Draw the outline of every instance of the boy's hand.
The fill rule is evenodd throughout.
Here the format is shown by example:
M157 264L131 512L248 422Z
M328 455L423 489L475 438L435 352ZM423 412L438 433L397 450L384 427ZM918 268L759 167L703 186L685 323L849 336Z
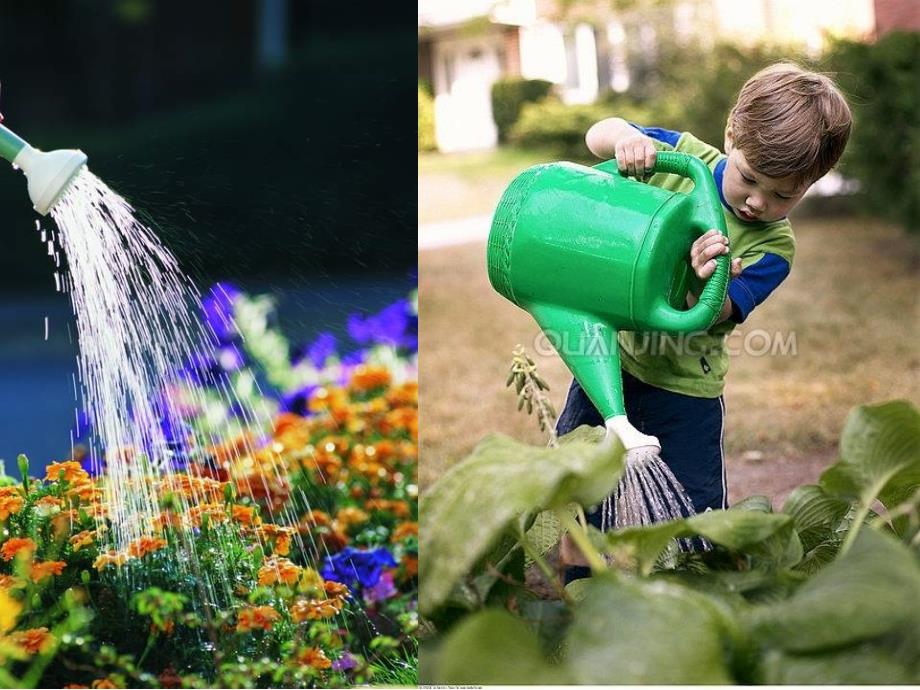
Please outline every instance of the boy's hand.
M714 273L716 266L716 258L723 254L729 253L729 243L728 238L712 228L697 239L692 245L690 255L692 268L700 280L706 280ZM734 278L741 274L741 258L736 258L731 261L730 278Z
M655 163L657 151L651 138L635 130L635 135L630 134L617 141L615 148L615 155L620 172L630 176L642 178L651 172Z

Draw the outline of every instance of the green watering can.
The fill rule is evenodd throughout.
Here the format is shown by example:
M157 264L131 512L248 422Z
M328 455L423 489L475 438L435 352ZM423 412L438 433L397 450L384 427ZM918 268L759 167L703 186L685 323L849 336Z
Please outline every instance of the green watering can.
M724 302L730 270L728 255L721 255L695 306L686 309L686 297L693 275L689 260L691 244L712 227L727 235L721 204L710 169L696 157L674 152L658 152L653 171L689 177L695 184L690 194L669 191L620 175L615 160L591 167L565 162L537 165L519 174L505 191L494 214L487 249L488 272L492 287L513 303L530 312L604 419L609 433L617 434L628 450L644 446L660 446L656 438L641 434L626 421L617 338L618 330L679 333L707 330L717 318Z

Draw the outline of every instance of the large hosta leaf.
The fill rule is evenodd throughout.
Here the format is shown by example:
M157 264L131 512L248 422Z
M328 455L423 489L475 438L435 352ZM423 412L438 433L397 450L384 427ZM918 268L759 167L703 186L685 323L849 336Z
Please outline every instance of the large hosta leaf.
M920 412L908 401L894 401L882 404L857 406L849 414L840 441L840 460L821 476L821 486L831 494L868 505L877 498L889 508L906 498L920 483Z
M648 574L663 551L674 538L702 536L712 542L734 550L738 550L771 537L791 521L788 516L740 508L709 511L690 517L641 527L629 527L606 534L606 549L621 559L628 557L635 558L640 573Z
M755 610L750 620L755 635L772 646L791 652L813 652L857 643L884 635L900 628L920 627L920 566L915 555L905 546L893 538L867 528L859 535L850 551L817 573L784 602Z
M573 682L565 669L547 661L539 645L538 640L525 623L504 611L496 610L485 610L472 615L454 629L439 646L433 664L423 663L424 676L421 681L427 684L476 685L564 685Z
M876 645L861 645L853 648L807 655L788 654L776 651L770 653L764 663L763 683L770 685L908 685L920 682L917 672L916 663L897 658L886 650Z
M578 605L567 643L568 654L567 665L578 684L723 684L732 682L725 651L729 646L726 621L720 609L702 595L689 589L660 581L631 581L608 574L594 578L585 586L585 597Z
M426 616L443 603L458 580L467 574L496 541L516 522L523 526L530 515L549 507L561 507L570 502L590 505L599 502L614 489L622 470L622 446L596 444L596 432L587 428L577 431L578 437L565 440L557 449L528 446L501 435L490 435L476 447L470 456L447 472L423 497L420 505L421 519L420 546L421 562L420 609Z

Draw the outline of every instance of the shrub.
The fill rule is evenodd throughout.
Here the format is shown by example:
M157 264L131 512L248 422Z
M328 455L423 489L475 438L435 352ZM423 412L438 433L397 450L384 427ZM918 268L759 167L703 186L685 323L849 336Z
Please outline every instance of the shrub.
M510 78L497 81L492 85L491 96L493 117L498 129L499 141L503 143L507 141L511 127L517 122L524 104L541 101L550 94L553 84L545 80L532 80L517 78Z
M624 100L619 106L601 103L582 105L567 105L556 99L547 99L538 103L524 105L520 118L511 131L510 140L514 143L528 147L551 149L566 157L575 159L588 160L592 157L584 142L585 132L596 122L607 117L617 116L640 121L649 121L649 111Z
M837 79L847 96L854 115L854 125L850 141L842 161L842 170L861 181L868 209L902 224L910 231L916 231L920 210L920 164L915 153L920 145L920 119L917 114L920 103L917 86L920 57L920 32L894 32L871 44L842 40L835 42L826 58L827 67L835 71Z
M418 88L418 151L433 151L436 147L435 135L434 106L433 97L420 81Z

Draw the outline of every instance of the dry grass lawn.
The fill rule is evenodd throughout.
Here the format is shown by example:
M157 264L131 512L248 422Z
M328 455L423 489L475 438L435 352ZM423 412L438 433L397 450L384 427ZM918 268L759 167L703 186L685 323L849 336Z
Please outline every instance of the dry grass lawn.
M779 499L799 484L816 480L822 469L836 458L836 442L848 411L855 404L899 398L920 401L920 304L918 300L920 257L917 240L882 222L864 219L802 220L795 222L798 244L796 263L788 281L740 327L742 337L759 329L795 337L796 354L781 356L735 355L728 375L726 439L731 499L760 492ZM513 391L503 387L513 348L520 342L528 348L549 385L553 404L560 409L571 376L557 356L537 356L533 344L538 331L531 317L492 291L485 270L485 245L477 243L419 253L422 422L421 445L421 484L425 487L467 454L484 435L497 431L537 444L545 442L533 417L517 412Z

